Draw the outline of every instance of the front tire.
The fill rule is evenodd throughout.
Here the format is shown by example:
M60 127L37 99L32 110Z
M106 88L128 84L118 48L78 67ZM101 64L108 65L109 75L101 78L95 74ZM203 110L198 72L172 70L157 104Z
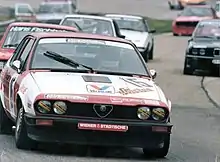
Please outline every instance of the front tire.
M153 60L153 56L154 46L152 44L151 50L149 52L149 60Z
M12 134L13 131L12 130L13 123L8 117L6 113L2 104L2 101L0 101L0 134Z
M187 59L185 59L183 73L185 75L192 75L193 73L193 72L192 68L188 68L187 65Z
M158 158L162 158L166 156L167 156L168 152L169 152L170 142L170 135L166 135L168 136L165 136L163 144L164 145L160 148L151 150L144 148L143 147L143 152L145 156L149 156Z
M24 109L23 107L19 109L17 116L16 122L15 139L16 147L19 149L26 149L24 150L35 149L36 147L36 143L28 137L27 133L26 124L24 118Z

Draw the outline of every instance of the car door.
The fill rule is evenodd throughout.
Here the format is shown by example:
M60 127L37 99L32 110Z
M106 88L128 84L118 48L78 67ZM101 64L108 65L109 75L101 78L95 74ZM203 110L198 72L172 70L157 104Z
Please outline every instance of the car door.
M21 78L23 77L23 73L26 69L27 60L32 48L34 44L34 39L31 37L25 37L23 40L22 44L19 45L21 45L19 51L17 51L16 55L11 59L9 65L10 67L7 72L6 75L5 87L7 92L7 96L6 96L8 99L6 104L8 105L8 110L9 110L12 117L15 117L17 113L17 111L15 108L15 98L19 87L17 82L19 78ZM15 61L18 60L22 63L21 64L20 72L18 71L17 70L13 64L14 60Z

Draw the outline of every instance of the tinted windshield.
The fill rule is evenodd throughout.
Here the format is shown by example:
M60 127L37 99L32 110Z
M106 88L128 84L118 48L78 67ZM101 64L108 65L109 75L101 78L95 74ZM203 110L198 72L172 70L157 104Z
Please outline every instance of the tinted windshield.
M112 24L110 21L99 19L87 18L75 17L73 18L66 18L62 23L62 25L71 26L76 27L76 24L81 28L83 32L96 34L100 34L105 35L114 36Z
M210 8L200 7L188 7L186 8L185 8L181 14L181 16L193 16L204 17L208 16L206 17L212 17L213 15L212 10Z
M40 40L33 56L32 65L32 69L73 69L73 68L49 58L44 55L45 51L50 51L55 52L63 56L78 62L79 63L92 67L94 70L109 71L113 72L130 73L141 74L148 75L141 60L137 53L131 45L123 43L109 41L105 41L90 39L84 39L62 38L45 38ZM86 69L81 67L76 68L79 69Z
M32 12L29 6L27 5L19 5L17 9L17 11L19 14L22 13L32 13Z
M14 45L20 43L20 42L23 38L25 36L28 34L35 32L67 32L67 30L50 28L40 27L36 27L20 26L13 26L15 27L11 27L11 29L10 29L8 34L7 35L3 45L3 48L5 48L9 47L8 45ZM73 32L75 31L71 31L69 32ZM11 46L10 47L14 47L15 46Z
M220 26L219 22L202 22L198 24L198 26L194 32L194 37L204 37L208 36L219 37L220 35Z
M44 3L46 4L41 4L39 8L39 13L70 13L70 4L68 3Z
M147 28L142 19L129 18L117 17L111 17L115 20L121 30L122 29L131 30L144 32L147 31Z

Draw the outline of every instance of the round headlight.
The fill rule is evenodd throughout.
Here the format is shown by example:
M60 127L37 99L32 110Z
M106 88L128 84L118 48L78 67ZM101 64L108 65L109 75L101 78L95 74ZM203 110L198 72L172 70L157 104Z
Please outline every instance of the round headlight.
M40 113L44 113L45 114L50 112L51 110L51 106L52 108L51 103L51 102L44 100L38 102L37 108Z
M150 109L147 107L140 107L139 109L138 107L137 114L138 118L144 120L148 119L150 117L151 113Z
M53 109L55 113L61 115L66 113L67 107L65 102L60 101L56 101L53 105Z
M165 117L165 110L162 108L154 108L152 111L152 118L155 120L163 120Z

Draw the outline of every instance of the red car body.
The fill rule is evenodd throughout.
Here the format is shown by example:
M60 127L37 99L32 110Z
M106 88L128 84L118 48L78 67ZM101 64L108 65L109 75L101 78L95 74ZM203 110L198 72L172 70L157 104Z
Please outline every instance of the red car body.
M218 18L216 12L212 7L204 5L200 5L202 6L193 6L193 8L200 8L202 9L207 8L211 10L212 14L212 16L194 16L185 16L181 15L176 18L173 22L172 25L172 29L173 35L177 36L178 35L192 35L193 32L195 28L199 21L207 19L214 19Z
M37 23L21 22L20 23L16 22L17 23L11 23L7 28L0 42L0 71L1 71L4 65L14 52L15 48L5 47L4 46L5 41L10 31L13 27L29 27L44 28L60 30L65 30L71 32L78 32L78 30L77 29L73 27L65 26L50 24Z

